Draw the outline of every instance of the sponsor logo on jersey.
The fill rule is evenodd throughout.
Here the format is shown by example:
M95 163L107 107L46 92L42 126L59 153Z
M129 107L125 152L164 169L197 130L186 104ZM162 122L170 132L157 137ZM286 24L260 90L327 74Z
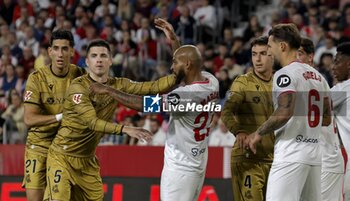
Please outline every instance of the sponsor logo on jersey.
M55 102L54 99L55 98L49 97L51 98L47 98L47 103L49 104L53 104Z
M167 97L167 100L170 104L174 105L178 105L180 102L180 96L178 94L174 93L171 93L173 94L169 94Z
M304 143L318 143L318 139L310 138L302 136L304 135L299 135L297 136L296 137L296 142L299 143L303 142Z
M82 94L74 94L72 99L74 103L79 104L81 101Z
M277 79L277 85L280 87L286 87L290 85L291 81L290 77L287 75L284 74L280 75Z
M31 91L26 91L26 92L24 96L24 101L30 100L31 98L31 96L33 92Z
M253 102L257 104L260 102L260 97L256 96L257 97L253 97Z
M203 153L205 153L206 149L205 148L201 149L196 148L192 148L191 151L192 155L195 157Z

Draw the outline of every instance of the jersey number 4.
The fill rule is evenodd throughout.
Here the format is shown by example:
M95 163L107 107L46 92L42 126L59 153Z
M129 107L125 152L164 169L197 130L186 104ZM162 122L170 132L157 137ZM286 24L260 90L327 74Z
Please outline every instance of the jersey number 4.
M200 124L200 126L193 129L194 133L195 140L198 141L203 141L208 135L209 137L210 127L207 127L207 122L209 117L209 113L207 112L202 112L196 117L194 123L195 125ZM213 117L210 122L211 123L212 119L213 121Z

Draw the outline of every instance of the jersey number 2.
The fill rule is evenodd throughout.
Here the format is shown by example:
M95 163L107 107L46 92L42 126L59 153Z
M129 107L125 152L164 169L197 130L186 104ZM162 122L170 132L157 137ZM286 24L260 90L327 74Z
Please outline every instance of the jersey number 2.
M200 141L204 140L206 136L208 136L210 131L210 127L208 128L206 128L207 122L209 117L209 113L207 112L202 112L196 117L194 123L195 125L200 123L202 119L204 119L200 126L193 129L194 133L194 136L196 141ZM201 132L204 128L205 130L203 134L201 134L200 130Z

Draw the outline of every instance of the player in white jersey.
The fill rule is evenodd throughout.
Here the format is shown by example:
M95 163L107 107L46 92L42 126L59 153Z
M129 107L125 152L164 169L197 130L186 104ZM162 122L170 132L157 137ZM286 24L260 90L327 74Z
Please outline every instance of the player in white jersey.
M337 48L337 52L332 70L335 78L338 82L331 90L333 104L335 116L335 121L337 125L337 128L343 143L345 149L348 156L350 156L350 101L350 68L349 70L350 62L350 43L341 43ZM348 159L344 181L344 201L350 201L350 164Z
M301 200L316 201L321 200L321 187L320 183L321 165L321 154L320 141L321 125L328 126L331 120L330 111L330 105L327 97L329 92L327 83L323 76L316 70L307 64L301 63L296 61L296 55L299 48L301 39L298 30L294 24L280 24L273 27L269 34L268 46L277 63L281 64L282 68L275 73L273 80L273 99L275 110L268 120L255 132L250 135L245 144L255 153L257 144L265 134L275 131L276 138L275 142L274 159L270 172L268 180L266 201L297 201Z
M321 144L322 157L321 178L321 191L322 201L342 201L343 186L344 166L344 162L341 151L340 146L339 139L336 130L333 113L332 114L332 120L331 125L326 127L322 127ZM314 46L313 42L309 39L305 38L302 38L300 48L299 47L297 58L302 62L313 66Z
M195 46L190 45L186 45L181 47L174 52L172 70L178 79L183 81L184 85L163 96L163 109L171 114L169 129L165 146L164 157L164 165L161 178L161 200L166 201L188 201L197 200L204 181L206 168L208 157L208 137L210 130L210 125L213 117L214 111L219 110L217 105L219 89L219 84L217 79L209 73L205 72L201 72L202 60L201 54ZM134 95L126 94L109 87L96 83L90 88L96 93L107 93L123 104L139 111L143 111L142 97ZM157 96L153 99L155 104L161 98Z

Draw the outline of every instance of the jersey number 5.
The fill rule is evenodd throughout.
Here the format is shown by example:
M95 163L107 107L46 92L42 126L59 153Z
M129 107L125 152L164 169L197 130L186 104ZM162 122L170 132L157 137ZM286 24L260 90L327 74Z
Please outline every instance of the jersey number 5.
M209 117L209 113L207 112L201 112L195 119L194 124L196 125L202 122L199 127L197 127L193 129L194 133L195 140L197 141L201 141L205 139L209 134L210 130L210 127L206 128L207 122ZM201 134L201 130L202 132L204 134ZM203 121L201 120L204 119ZM204 133L203 131L204 128Z

